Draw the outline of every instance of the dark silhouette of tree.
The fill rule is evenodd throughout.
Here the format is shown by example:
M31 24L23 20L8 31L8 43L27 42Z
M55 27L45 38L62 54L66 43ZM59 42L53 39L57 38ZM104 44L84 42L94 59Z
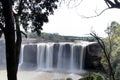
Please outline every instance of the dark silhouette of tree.
M104 0L108 7L109 8L120 8L120 1L118 0Z
M54 13L54 9L58 8L56 2L58 2L58 0L0 0L0 33L3 33L5 38L6 52L7 71L7 74L8 80L17 80L17 75L19 59L21 43L22 41L22 36L20 35L24 34L26 37L26 34L20 30L20 27L24 27L23 28L27 33L28 29L32 31L32 32L36 32L39 35L41 33L42 27L45 22L48 22L48 16Z
M95 16L91 16L91 17L95 17L100 15L105 11L109 9L111 9L115 8L120 9L120 1L118 0L104 0L107 6L107 8L106 8L99 13Z

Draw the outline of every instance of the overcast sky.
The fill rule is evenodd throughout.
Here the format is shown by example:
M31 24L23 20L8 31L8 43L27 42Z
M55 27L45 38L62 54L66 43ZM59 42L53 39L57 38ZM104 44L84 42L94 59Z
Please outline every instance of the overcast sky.
M104 0L83 0L83 1L79 6L75 7L73 5L69 6L65 5L67 4L62 4L57 10L56 9L54 15L49 16L49 23L45 24L43 27L43 32L54 33L59 33L61 35L78 36L82 36L86 35L85 36L91 32L91 31L95 31L99 36L105 36L104 30L105 30L108 25L110 25L111 22L114 21L120 22L120 10L118 9L114 9L108 10L101 14L100 16L92 18L87 19L82 17L81 15L86 16L92 16L96 15L95 10L98 13L102 11L106 6L104 2ZM93 1L95 2L92 2Z

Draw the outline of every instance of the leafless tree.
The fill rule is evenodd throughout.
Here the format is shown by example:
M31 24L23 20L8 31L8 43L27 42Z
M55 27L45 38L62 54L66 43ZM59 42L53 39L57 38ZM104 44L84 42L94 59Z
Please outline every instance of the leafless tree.
M99 16L107 10L110 9L117 8L115 9L120 9L120 0L103 0L107 6L107 7L102 10L102 11L98 13L97 14L95 10L96 15L90 16L86 17L88 16L84 16L79 14L81 17L86 18L91 18ZM76 7L80 5L81 5L82 2L84 2L84 0L63 0L59 1L62 2L66 3L69 8L71 4L73 4L72 7ZM92 5L92 4L91 3L91 5Z
M104 41L99 37L95 34L97 33L91 32L93 33L90 33L97 41L101 48L102 48L106 61L108 65L108 76L109 80L115 80L114 73L111 63L110 56L111 52L112 54L112 49L110 36L107 37L109 37L109 41L110 45L109 44L109 49L107 49L107 48Z

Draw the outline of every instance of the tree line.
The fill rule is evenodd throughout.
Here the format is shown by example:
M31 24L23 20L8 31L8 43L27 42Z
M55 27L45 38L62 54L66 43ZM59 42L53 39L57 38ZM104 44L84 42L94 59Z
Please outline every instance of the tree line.
M76 36L67 36L61 35L57 33L48 33L42 32L39 37L36 33L28 33L28 38L32 39L35 39L40 42L69 42L82 41L87 41L92 42L96 40L91 36L85 36L87 37L83 36L82 37ZM23 37L25 38L24 35ZM28 40L29 40L30 39L28 39Z

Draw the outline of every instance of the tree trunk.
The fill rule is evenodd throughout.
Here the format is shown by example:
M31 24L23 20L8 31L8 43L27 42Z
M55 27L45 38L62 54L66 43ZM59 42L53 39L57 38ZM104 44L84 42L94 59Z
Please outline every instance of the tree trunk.
M14 14L16 27L16 55L17 65L16 68L17 66L16 71L17 74L19 63L19 59L21 46L22 39L22 35L20 34L22 34L20 30L20 24L18 23L20 23L19 19L20 21L20 16L22 12L22 4L23 0L20 0L18 11L18 13L16 14Z
M11 0L1 0L2 5L3 9L3 14L5 18L5 33L4 31L5 36L6 50L6 56L7 70L7 74L8 80L17 80L17 75L16 71L17 67L16 56L15 41L15 36L14 23L14 19L13 15L12 8Z
M16 65L17 69L16 67L16 72L17 74L19 64L19 60L20 52L21 47L22 37L19 24L19 16L17 15L15 16L16 28L16 54L17 66Z

